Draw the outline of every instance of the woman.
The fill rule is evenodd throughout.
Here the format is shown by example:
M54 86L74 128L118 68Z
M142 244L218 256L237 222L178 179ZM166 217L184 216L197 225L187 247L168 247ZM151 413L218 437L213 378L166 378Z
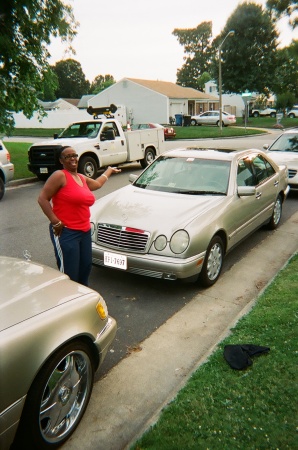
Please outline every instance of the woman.
M72 147L65 147L60 150L59 160L63 166L63 170L57 170L49 177L39 195L38 202L44 213L50 221L50 234L54 249L58 267L60 271L65 273L73 280L87 286L92 264L91 241L90 212L90 206L94 204L95 200L94 194L90 192L101 188L112 174L122 171L113 167L109 167L106 171L95 180L87 177L77 172L78 162L78 156Z

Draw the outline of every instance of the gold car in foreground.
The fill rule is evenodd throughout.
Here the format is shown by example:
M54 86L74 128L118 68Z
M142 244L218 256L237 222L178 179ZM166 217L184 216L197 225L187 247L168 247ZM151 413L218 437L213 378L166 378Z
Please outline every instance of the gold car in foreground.
M225 254L255 230L267 223L272 229L277 227L281 219L282 205L289 191L286 166L278 166L264 152L257 150L234 151L188 148L167 151L160 156L138 177L129 176L132 183L98 200L91 210L91 220L93 231L92 255L94 264L142 275L170 280L199 278L202 285L209 286L215 283L220 274Z
M115 336L117 327L114 319L109 316L106 304L102 297L95 291L72 281L66 275L48 267L33 262L7 257L0 257L0 283L1 287L0 312L0 450L8 450L13 442L12 449L49 449L58 448L72 433L81 419L89 401L93 385L94 373L101 364Z

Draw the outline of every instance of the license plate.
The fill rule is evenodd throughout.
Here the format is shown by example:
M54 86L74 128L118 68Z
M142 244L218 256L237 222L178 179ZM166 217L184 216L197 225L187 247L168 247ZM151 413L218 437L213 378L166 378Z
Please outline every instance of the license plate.
M124 270L128 269L127 268L127 258L125 255L115 254L117 253L104 252L104 265Z
M40 173L48 173L48 168L40 168Z

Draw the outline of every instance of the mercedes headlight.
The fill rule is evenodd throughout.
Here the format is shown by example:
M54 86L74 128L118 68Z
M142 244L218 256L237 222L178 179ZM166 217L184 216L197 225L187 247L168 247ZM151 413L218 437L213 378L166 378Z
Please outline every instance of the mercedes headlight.
M170 247L173 253L178 254L180 254L184 252L187 248L189 244L189 237L188 233L184 230L178 230L178 231L174 233L170 241Z

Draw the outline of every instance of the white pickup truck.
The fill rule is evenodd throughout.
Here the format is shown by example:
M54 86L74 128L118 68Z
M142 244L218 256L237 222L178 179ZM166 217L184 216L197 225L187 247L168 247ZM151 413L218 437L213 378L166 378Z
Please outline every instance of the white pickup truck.
M164 132L162 128L156 128L124 132L120 123L112 117L105 117L100 119L94 119L73 123L68 127L58 136L53 140L49 140L39 143L33 144L28 151L28 159L29 157L28 169L35 174L41 180L47 179L50 174L62 167L59 161L58 154L58 150L66 146L71 146L79 156L78 165L78 171L88 177L95 178L99 170L110 165L116 166L128 162L139 161L142 167L146 167L158 155L164 151Z
M276 109L268 107L264 109L257 109L253 108L250 114L251 116L255 117L259 117L259 116L263 117L265 116L269 116L273 118L277 117L276 116Z

